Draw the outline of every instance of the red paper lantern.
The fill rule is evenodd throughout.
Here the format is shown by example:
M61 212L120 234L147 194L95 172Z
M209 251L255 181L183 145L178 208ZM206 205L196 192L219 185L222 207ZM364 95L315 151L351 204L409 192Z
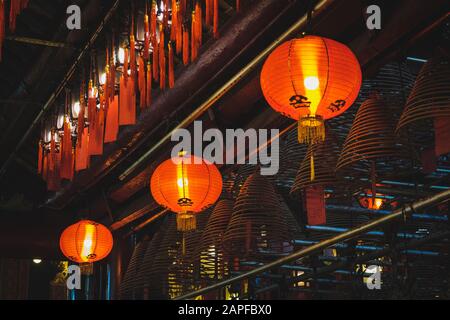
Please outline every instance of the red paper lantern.
M338 116L347 110L355 101L359 93L362 81L362 76L359 62L351 50L346 46L333 40L316 36L306 36L299 39L294 39L279 46L268 58L263 67L261 75L261 85L263 93L270 106L278 112L299 122L299 142L304 143L313 143L324 140L325 132L322 121Z
M221 194L222 190L222 177L215 165L208 163L204 160L194 156L180 155L179 157L165 161L156 169L151 179L151 193L156 202L174 212L178 213L177 218L177 223L179 231L188 231L196 228L195 215L211 206L217 201Z
M77 263L87 264L99 261L107 257L113 248L113 238L111 233L107 227L92 221L83 220L65 229L60 238L60 248L63 254L70 260Z

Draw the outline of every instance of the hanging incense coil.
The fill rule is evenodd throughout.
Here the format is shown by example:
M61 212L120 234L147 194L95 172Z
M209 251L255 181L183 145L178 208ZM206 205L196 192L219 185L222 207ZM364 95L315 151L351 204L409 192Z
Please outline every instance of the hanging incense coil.
M249 177L241 189L240 193L236 201L231 219L224 238L224 247L227 253L231 254L236 258L250 258L263 259L274 254L282 253L286 246L289 246L288 228L282 214L278 196L269 180L265 177L256 172Z
M164 238L166 230L166 225L161 226L159 231L155 233L152 239L147 247L144 257L142 261L142 265L137 274L136 279L136 290L139 296L146 300L150 298L149 292L150 292L152 285L150 277L152 271L153 263L157 254L162 241Z
M182 244L182 233L177 231L176 216L172 214L167 219L167 227L164 233L164 235L157 250L156 254L153 258L154 260L151 266L148 278L148 282L150 285L148 293L150 299L155 300L169 299L168 280L168 268L177 258L178 249Z
M293 185L291 189L291 195L295 197L300 194L301 191L310 186L321 185L328 186L337 184L338 180L335 173L335 168L340 150L340 146L332 131L327 129L326 139L324 142L309 146L308 150L304 159L301 163L300 167ZM312 179L312 171L314 171L314 179Z
M419 74L413 88L397 126L397 132L399 133L409 128L409 136L413 138L414 142L423 145L423 141L418 140L423 131L430 131L431 126L429 122L437 118L450 118L450 65L449 56L440 55L432 58L424 65Z
M304 236L297 220L288 205L280 195L280 207L282 212L283 218L288 228L289 236L289 238L293 240L302 238Z
M143 259L149 242L148 240L144 240L137 244L134 250L120 286L120 296L122 300L133 300L137 298L135 292L137 285L137 275L142 264Z
M397 138L394 132L396 123L395 111L389 101L379 97L374 97L365 101L358 110L355 120L348 136L345 142L336 167L341 172L345 169L351 169L352 174L358 171L366 176L370 175L371 167L382 161L383 165L387 162L391 162L400 159L407 158L411 155L407 150L407 142Z
M200 261L198 258L199 247L203 231L207 223L209 217L209 213L208 211L197 216L197 229L193 231L184 234L181 245L177 249L176 255L173 263L169 265L167 281L168 293L171 299L195 290L199 289Z
M208 283L226 278L229 274L228 263L228 258L223 248L222 241L233 212L234 200L225 199L219 201L214 208L203 233L200 245L200 252L199 256L200 260L200 277Z
M295 179L298 169L298 165L304 158L306 154L307 150L307 145L298 143L298 138L297 127L295 127L286 134L286 138L280 141L280 162L279 160L280 168L278 173L275 177L276 181L276 185L285 188L291 188L294 183Z

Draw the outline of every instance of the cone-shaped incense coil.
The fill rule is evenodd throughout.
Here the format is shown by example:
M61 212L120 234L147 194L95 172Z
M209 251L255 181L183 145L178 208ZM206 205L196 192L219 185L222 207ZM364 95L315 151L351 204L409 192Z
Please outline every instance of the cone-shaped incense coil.
M213 280L219 280L224 278L229 275L228 266L228 259L223 249L222 241L226 230L230 221L233 211L234 202L231 200L225 199L219 201L215 207L209 219L202 236L200 255L200 275L202 279Z
M239 258L250 257L258 259L262 258L267 254L281 253L288 244L289 239L287 226L283 218L278 196L269 180L256 172L249 177L243 186L235 204L232 216L224 238L224 247L227 253Z
M142 265L142 262L149 242L148 240L144 240L136 245L125 273L120 288L120 297L127 300L134 299L138 298L135 291L137 287L137 275Z

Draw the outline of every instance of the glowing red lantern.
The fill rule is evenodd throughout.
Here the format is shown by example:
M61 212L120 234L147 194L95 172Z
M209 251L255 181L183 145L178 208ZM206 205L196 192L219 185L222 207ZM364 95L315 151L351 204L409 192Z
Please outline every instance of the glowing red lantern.
M101 260L107 257L113 248L113 236L107 227L92 221L84 220L70 226L64 230L60 238L60 248L63 254L71 261L82 264L90 264Z
M177 213L177 223L179 231L188 231L196 228L196 222L195 215L211 206L217 201L221 194L222 190L222 178L220 173L215 165L208 163L204 160L194 156L184 155L180 155L179 157L167 160L160 165L155 171L151 179L151 193L156 202L172 211Z
M359 62L351 50L343 44L326 38L315 36L307 36L286 42L273 51L264 64L261 75L261 85L264 96L272 108L278 112L299 122L299 143L312 143L323 141L325 137L324 120L338 116L347 110L355 101L359 93L362 81L362 76Z

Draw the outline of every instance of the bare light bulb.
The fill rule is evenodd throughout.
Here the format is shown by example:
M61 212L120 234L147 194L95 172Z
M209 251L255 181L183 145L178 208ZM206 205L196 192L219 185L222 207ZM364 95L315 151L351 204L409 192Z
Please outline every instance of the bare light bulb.
M100 77L100 83L101 85L105 85L106 83L106 73L102 73Z
M316 90L318 89L320 84L319 79L315 76L309 76L311 77L306 77L304 81L304 86L305 84L306 89L311 90Z
M124 64L125 60L125 52L124 48L119 48L118 55L119 62L120 64Z
M73 115L74 118L78 118L80 111L80 102L75 102L73 105L72 111Z

